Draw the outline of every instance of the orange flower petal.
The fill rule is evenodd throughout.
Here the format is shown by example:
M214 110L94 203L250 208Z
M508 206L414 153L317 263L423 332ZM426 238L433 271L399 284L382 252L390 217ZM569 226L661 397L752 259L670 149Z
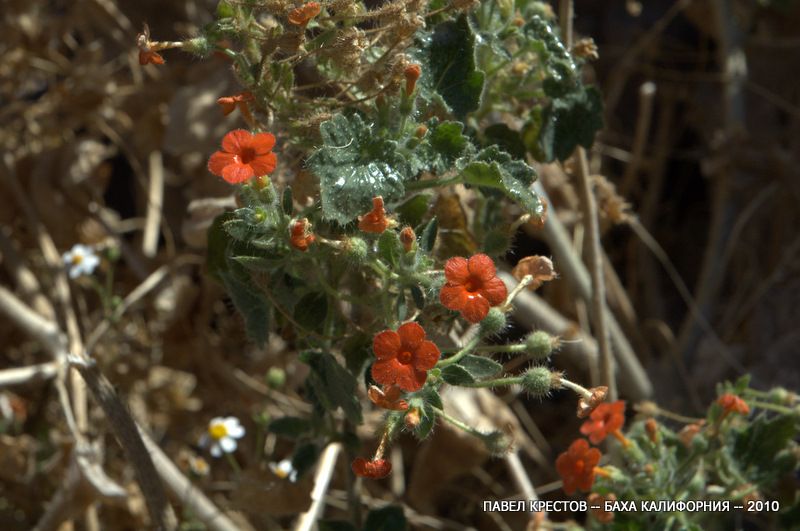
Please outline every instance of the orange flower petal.
M372 365L371 374L374 380L381 385L393 385L397 383L397 375L399 368L404 366L392 358L390 359L378 360Z
M414 358L414 365L416 369L426 371L431 369L435 366L439 359L441 354L439 349L432 341L426 340L417 348Z
M391 462L384 459L379 459L371 461L368 461L358 456L352 463L351 467L354 473L359 476L375 479L379 479L387 476L391 471Z
M255 151L259 155L267 154L271 151L275 144L275 138L273 134L269 133L258 133L252 137L250 145Z
M414 367L410 364L404 365L398 363L398 366L395 371L396 377L396 384L405 391L412 392L419 390L424 385L427 375L427 373L420 371L416 371Z
M461 284L466 283L469 277L468 260L462 257L455 257L448 260L445 265L445 276L448 282Z
M275 170L277 163L277 156L273 153L269 153L265 155L260 155L249 162L249 165L253 170L254 175L259 176L270 174Z
M239 154L243 148L246 148L250 146L252 136L248 131L239 129L228 132L223 138L222 143L222 147L224 151L235 154Z
M389 330L385 330L376 335L373 340L373 350L379 360L394 358L401 348L401 341L400 337L396 332Z
M489 312L490 306L489 301L481 296L468 297L467 301L461 311L464 318L472 323L477 323L483 320Z
M457 311L463 310L467 303L467 292L462 285L450 286L446 285L440 289L440 301L446 308Z
M208 168L210 172L220 177L223 177L223 171L229 164L235 164L234 156L233 154L220 151L216 151L209 159L208 164Z
M484 254L476 254L469 259L468 264L469 273L480 278L483 282L487 282L496 276L496 271L495 265L492 259L488 256Z
M400 326L397 330L397 334L399 335L403 348L410 350L415 350L424 340L426 336L423 328L417 322L409 322Z
M494 277L487 281L479 292L493 306L498 305L505 301L508 294L507 289L504 283L500 278Z
M222 175L223 179L232 184L237 184L245 182L255 176L253 170L250 166L237 163L233 163L226 166L223 170Z

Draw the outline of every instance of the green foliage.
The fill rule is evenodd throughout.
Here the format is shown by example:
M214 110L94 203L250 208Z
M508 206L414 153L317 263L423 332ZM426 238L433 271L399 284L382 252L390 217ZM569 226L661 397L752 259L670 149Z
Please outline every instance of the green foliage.
M407 522L402 508L397 506L386 506L381 508L371 510L367 516L363 529L365 531L405 531L407 528Z
M311 370L308 379L308 383L312 388L317 399L326 410L331 411L341 408L350 422L360 424L362 420L361 407L357 397L356 388L357 382L354 376L338 363L332 355L326 352L312 351L304 351L300 356L301 360L310 366Z
M268 338L271 307L269 301L265 296L252 282L247 275L230 272L221 272L219 275L227 292L237 309L245 319L247 334L260 347L264 346Z
M461 171L461 177L465 183L477 186L500 190L504 194L518 203L529 213L540 218L544 215L544 206L539 197L529 188L536 177L535 171L523 161L513 159L509 154L499 150L496 146L491 146L481 151L473 162L469 162Z
M539 137L540 146L547 161L555 159L564 160L568 158L578 145L588 148L593 144L595 133L603 126L602 111L602 102L599 92L593 87L585 87L553 100L545 110L542 118L543 122Z
M761 415L736 437L733 453L742 470L753 469L750 473L759 477L791 472L791 467L787 470L782 470L777 467L778 463L775 457L797 436L800 425L800 415L792 416L780 416L769 418L765 415Z
M328 313L328 303L327 296L323 293L317 292L313 292L307 294L300 298L294 308L294 319L299 325L308 330L321 331L323 324Z
M372 197L382 196L386 202L402 199L404 191L403 182L408 172L405 159L397 153L397 142L381 136L357 114L348 117L338 114L319 127L324 145L309 157L308 166L320 181L321 200L323 217L344 224L358 216L372 209Z
M503 366L499 363L491 359L486 357L469 354L465 356L458 363L458 365L467 370L472 377L477 380L491 377L496 375L503 370Z
M443 368L441 374L441 378L447 383L453 385L460 385L474 383L476 380L467 369L457 364L449 365Z
M462 119L468 113L477 109L479 105L485 77L483 72L475 68L475 36L466 15L461 15L457 20L440 23L435 27L427 48L431 79L430 83L434 90L443 97L455 116Z

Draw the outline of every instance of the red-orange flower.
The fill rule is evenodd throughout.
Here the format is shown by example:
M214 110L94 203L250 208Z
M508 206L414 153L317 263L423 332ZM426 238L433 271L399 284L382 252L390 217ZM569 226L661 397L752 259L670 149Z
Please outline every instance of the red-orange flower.
M501 304L507 296L507 290L505 284L497 277L494 262L486 254L475 254L468 260L462 257L456 257L449 259L445 265L446 285L440 290L440 300L443 305L451 310L460 311L465 319L473 323L481 322L491 307Z
M398 386L393 385L385 387L382 391L379 387L372 385L368 390L368 397L374 404L384 409L399 411L405 411L409 408L407 401L399 398L402 391Z
M746 402L736 395L727 392L718 398L717 402L723 409L725 415L734 412L744 415L749 415L750 409Z
M420 77L421 73L421 68L419 64L410 64L404 69L404 73L406 81L406 94L408 95L412 94L415 88L417 81Z
M427 371L434 367L440 356L440 352L437 346L431 341L425 339L426 335L424 330L418 323L410 322L400 326L397 331L386 330L376 335L373 342L373 349L378 359L372 366L372 376L375 381L383 385L396 385L404 391L413 392L423 387L427 377Z
M221 177L229 183L234 184L245 182L254 177L262 176L271 173L275 169L277 162L276 155L270 151L275 143L275 137L269 133L259 133L254 135L244 130L235 130L226 134L222 142L222 151L215 152L209 159L208 168L210 172Z
M390 462L384 459L377 459L369 461L363 458L359 457L353 461L351 466L354 473L358 476L375 479L379 479L387 476L391 471L392 466Z
M238 105L243 112L250 113L247 107L247 103L254 101L254 97L252 93L248 91L245 91L238 94L218 98L217 102L222 108L224 115L228 115L234 111Z
M291 246L303 252L307 251L310 244L314 242L316 238L314 234L309 232L310 228L309 222L307 218L302 218L292 222L290 226L290 242Z
M161 65L165 64L165 59L158 53L154 51L150 50L139 50L139 61L140 65L145 65L150 64Z
M601 454L597 448L591 448L586 440L581 438L574 441L566 452L560 454L556 461L556 468L563 481L563 489L566 494L571 495L578 489L589 492L593 483L595 474L595 468L599 461Z
M321 11L321 5L317 2L309 2L301 6L294 9L289 12L288 17L289 22L295 25L302 26L307 25L309 21L318 15Z
M393 223L386 216L383 199L381 196L373 197L373 210L366 214L358 217L359 221L358 228L365 232L381 234Z
M604 440L609 434L615 435L619 434L620 428L624 425L625 419L624 413L625 407L625 401L618 401L613 403L603 403L599 404L580 428L581 433L588 436L590 441L594 444L598 444Z

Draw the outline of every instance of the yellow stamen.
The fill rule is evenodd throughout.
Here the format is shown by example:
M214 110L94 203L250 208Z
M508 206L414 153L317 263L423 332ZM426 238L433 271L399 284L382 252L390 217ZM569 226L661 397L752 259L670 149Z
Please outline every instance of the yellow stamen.
M209 425L208 432L211 437L216 440L220 440L228 435L227 429L224 424L220 423L215 423L217 424Z

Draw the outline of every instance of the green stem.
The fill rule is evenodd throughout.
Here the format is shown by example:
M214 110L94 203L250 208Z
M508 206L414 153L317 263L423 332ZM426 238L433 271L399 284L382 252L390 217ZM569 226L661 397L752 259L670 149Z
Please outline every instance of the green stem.
M225 453L226 458L231 467L234 471L237 478L241 476L241 468L232 453Z
M478 430L451 416L441 409L432 406L432 409L446 421L458 428L466 432L478 437L482 437L485 435Z
M798 410L774 404L751 400L749 403L751 405L758 408L773 411L781 414L788 415L794 415L798 414Z
M518 353L526 351L526 345L521 343L521 344L491 345L483 346L479 346L472 350L477 353ZM448 349L441 349L442 354L448 354L460 351L460 348L452 348Z
M464 347L453 356L439 361L436 365L436 367L441 368L457 363L461 359L473 350L477 345L481 339L480 335L476 334Z
M477 381L477 382L458 384L462 387L480 388L493 387L508 386L522 383L522 377L516 376L518 377L505 377L491 380Z

